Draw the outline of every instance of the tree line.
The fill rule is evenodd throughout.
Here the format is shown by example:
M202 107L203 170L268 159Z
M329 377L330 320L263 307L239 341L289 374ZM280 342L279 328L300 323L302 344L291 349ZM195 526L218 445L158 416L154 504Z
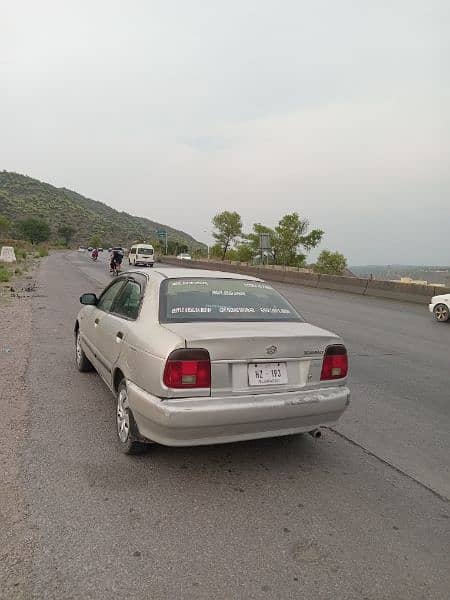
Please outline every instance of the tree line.
M23 239L34 244L41 244L50 240L52 232L49 224L44 220L32 217L12 222L4 216L0 214L0 237L3 237L6 233L11 232ZM76 233L76 229L68 225L63 225L58 228L57 232L60 237L61 244L69 248ZM167 245L167 253L175 255L180 253L189 251L188 244L175 240L168 240ZM166 243L156 239L152 239L136 238L132 243L145 243L150 241L158 253L165 254L166 250ZM96 248L102 247L104 243L103 237L98 234L93 234L90 238L89 245Z
M274 228L258 223L254 223L251 232L244 233L241 216L236 212L224 211L215 215L212 221L214 229L213 236L216 242L209 251L212 257L250 263L265 262L277 265L300 267L307 267L307 253L318 246L322 240L325 232L320 229L311 229L309 221L295 212L283 216ZM13 229L24 239L35 245L48 241L51 235L50 224L40 219L31 217L14 223ZM323 250L312 267L317 273L343 275L348 263L342 253L336 251ZM58 230L61 242L69 248L76 230L68 225L61 225ZM168 254L176 255L189 250L187 244L169 240L167 250ZM0 237L12 228L12 223L5 217L0 214ZM157 252L164 254L166 249L164 244L157 240L151 240ZM261 234L266 234L270 240L270 247L262 251L261 246ZM99 235L94 234L90 241L90 246L97 247L103 245ZM144 242L137 239L135 243Z
M38 218L31 217L17 221L13 223L6 217L0 214L0 235L4 235L9 231L13 230L13 233L20 236L21 238L34 244L39 244L48 241L51 236L51 226L45 221ZM64 244L69 247L76 230L68 225L59 226L58 232Z
M323 238L325 232L320 229L311 229L309 221L303 218L296 212L284 215L274 228L258 223L253 224L252 231L244 233L241 216L236 212L224 211L215 215L212 222L214 228L213 235L216 242L212 247L210 253L213 257L244 262L269 262L276 265L303 267L307 266L307 253L318 246ZM323 249L312 269L318 273L342 275L346 271L347 261L342 253ZM270 240L270 247L264 250L261 249L261 234L266 234Z

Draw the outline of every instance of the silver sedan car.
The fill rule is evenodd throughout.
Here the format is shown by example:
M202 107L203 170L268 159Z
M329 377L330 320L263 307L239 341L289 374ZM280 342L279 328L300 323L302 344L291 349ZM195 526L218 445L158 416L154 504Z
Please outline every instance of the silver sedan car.
M350 393L347 385L348 361L346 348L338 336L305 322L292 305L269 284L259 279L230 273L176 268L162 268L151 271L128 270L112 282L98 298L95 294L83 294L80 299L83 306L75 322L76 360L79 371L96 370L117 398L116 425L120 447L128 454L136 453L151 441L171 446L203 445L309 432L318 437L322 426L334 426L349 404Z

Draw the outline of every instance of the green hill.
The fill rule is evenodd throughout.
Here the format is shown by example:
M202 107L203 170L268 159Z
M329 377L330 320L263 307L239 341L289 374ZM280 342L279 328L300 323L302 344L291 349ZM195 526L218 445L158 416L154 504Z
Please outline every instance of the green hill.
M58 188L46 183L14 172L0 171L0 213L11 220L14 235L14 223L29 217L35 217L46 221L51 227L51 241L55 242L61 239L57 229L66 224L74 228L73 243L79 245L87 245L92 236L98 235L105 247L119 244L126 246L137 240L157 243L156 230L167 230L168 240L187 245L191 251L205 246L186 233L145 218L133 216L125 212L120 212L99 201L93 200L65 188Z

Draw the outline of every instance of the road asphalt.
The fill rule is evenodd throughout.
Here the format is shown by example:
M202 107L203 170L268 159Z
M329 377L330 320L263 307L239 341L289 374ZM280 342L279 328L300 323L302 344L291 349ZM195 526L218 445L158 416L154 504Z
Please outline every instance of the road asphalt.
M435 324L424 308L390 301L283 285L278 286L310 321L343 335L351 352L353 404L336 431L327 430L321 441L302 436L209 447L173 448L154 446L142 457L127 457L118 451L114 427L115 414L113 397L95 373L79 374L74 363L73 325L82 291L98 291L110 280L105 255L95 264L83 253L52 254L40 268L37 292L32 301L33 321L31 352L27 378L30 391L29 437L23 463L28 522L35 541L30 579L33 599L108 599L122 597L150 600L296 598L337 600L448 599L450 587L449 424L449 358L450 326Z

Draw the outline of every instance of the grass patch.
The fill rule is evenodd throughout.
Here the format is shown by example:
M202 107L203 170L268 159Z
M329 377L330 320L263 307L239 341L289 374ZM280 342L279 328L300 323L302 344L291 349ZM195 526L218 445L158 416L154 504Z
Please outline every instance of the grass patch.
M38 252L38 256L42 258L48 256L48 250L46 248L42 247L43 248L39 248Z
M5 267L1 266L0 267L0 282L9 282L11 278L11 274Z

